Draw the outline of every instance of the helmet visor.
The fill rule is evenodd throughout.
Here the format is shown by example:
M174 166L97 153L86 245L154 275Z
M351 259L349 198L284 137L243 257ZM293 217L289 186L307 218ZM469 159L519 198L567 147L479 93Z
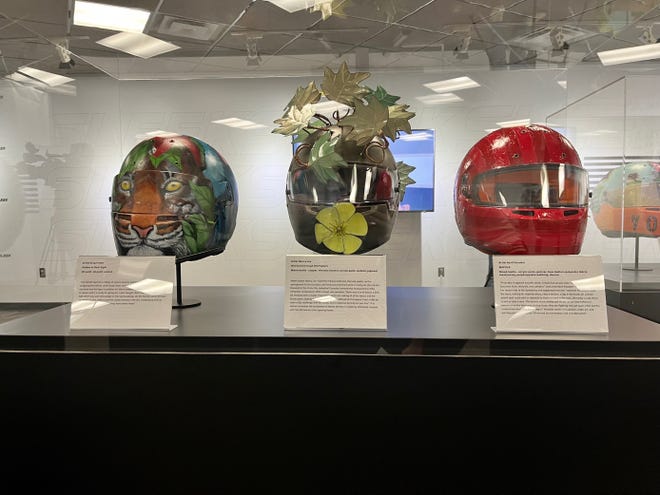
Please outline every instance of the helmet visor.
M475 204L489 206L512 207L543 208L572 207L583 207L588 205L588 174L586 170L572 165L562 164L535 164L497 169L484 173L477 177L471 190L471 198Z
M322 169L300 168L290 172L287 179L287 193L289 200L307 204L331 204L342 201L348 201L358 204L364 204L394 200L398 195L398 178L396 171L374 166L358 164L352 164L347 167L338 167L328 171Z

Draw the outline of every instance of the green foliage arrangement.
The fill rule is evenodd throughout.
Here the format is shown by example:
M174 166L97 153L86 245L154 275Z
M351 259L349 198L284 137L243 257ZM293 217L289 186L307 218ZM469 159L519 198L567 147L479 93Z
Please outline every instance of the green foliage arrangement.
M383 87L377 86L375 90L361 83L371 75L367 72L351 72L345 61L336 72L329 68L325 68L323 80L319 88L313 80L306 86L300 87L285 108L283 116L273 122L279 126L271 132L294 137L294 142L303 142L312 134L319 133L310 151L309 166L322 181L332 180L336 178L336 168L348 165L336 148L340 140L353 143L364 152L374 138L379 138L385 142L389 139L394 142L401 132L412 133L409 121L416 114L408 110L409 105L397 103L401 97L389 94ZM322 98L345 105L349 108L343 112L336 109L331 116L315 113L313 105L320 102ZM405 193L405 186L415 182L408 177L414 167L398 161L397 166L400 182L400 198Z

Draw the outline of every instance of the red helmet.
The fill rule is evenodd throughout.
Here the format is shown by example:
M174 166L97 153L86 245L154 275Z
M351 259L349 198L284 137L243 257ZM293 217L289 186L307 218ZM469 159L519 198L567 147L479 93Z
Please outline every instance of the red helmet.
M565 137L552 129L541 125L528 125L495 130L480 140L468 151L459 168L455 181L454 204L457 225L466 243L488 254L576 254L580 251L585 232L588 212L588 176L575 149Z

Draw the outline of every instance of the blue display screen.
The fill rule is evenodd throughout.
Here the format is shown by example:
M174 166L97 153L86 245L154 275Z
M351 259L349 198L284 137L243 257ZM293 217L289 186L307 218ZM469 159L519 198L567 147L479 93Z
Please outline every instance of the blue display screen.
M401 133L398 139L389 145L396 162L402 161L416 169L408 176L416 182L406 187L405 194L399 205L399 211L434 211L434 205L435 134L434 129L414 129L411 134Z

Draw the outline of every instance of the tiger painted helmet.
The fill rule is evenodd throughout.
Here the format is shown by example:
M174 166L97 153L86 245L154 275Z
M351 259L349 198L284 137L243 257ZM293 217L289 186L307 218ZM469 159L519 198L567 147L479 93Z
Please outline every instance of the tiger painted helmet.
M111 215L116 249L120 256L147 256L166 255L175 256L177 261L188 261L222 253L235 229L238 205L238 193L236 180L229 165L215 149L199 139L183 135L165 134L144 140L133 147L125 158L113 182Z

